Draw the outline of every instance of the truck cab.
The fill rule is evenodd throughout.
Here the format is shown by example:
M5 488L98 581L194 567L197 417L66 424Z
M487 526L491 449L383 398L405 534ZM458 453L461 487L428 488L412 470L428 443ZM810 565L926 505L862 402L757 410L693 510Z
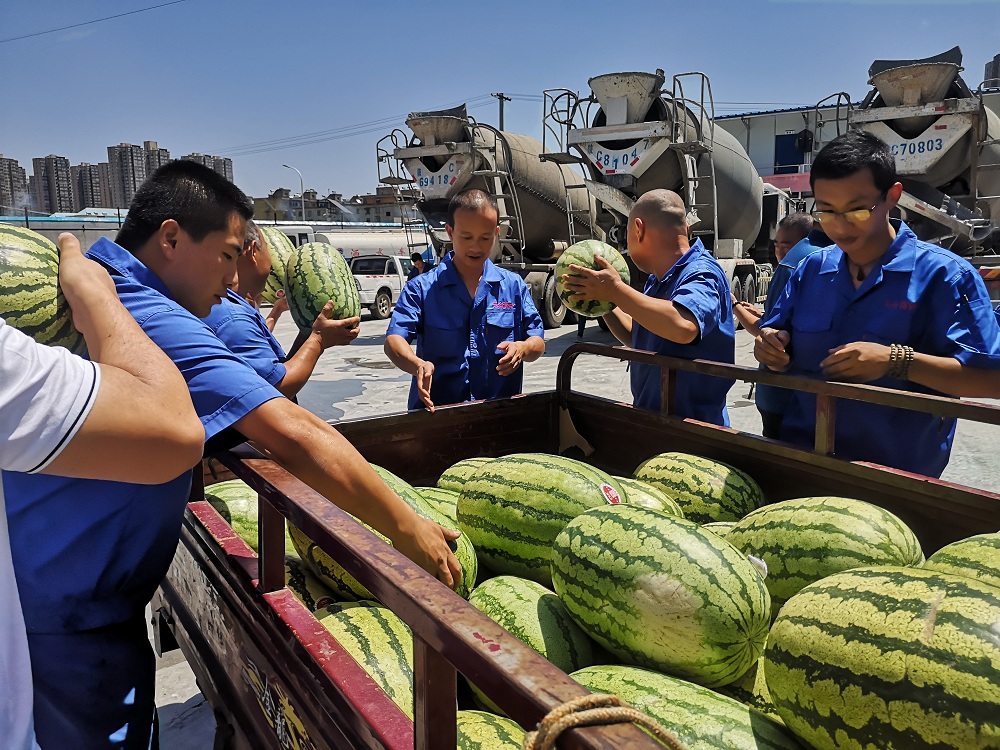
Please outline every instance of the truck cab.
M369 309L374 319L383 320L389 317L405 283L412 264L410 258L397 256L372 255L355 257L348 260L354 278L362 306Z

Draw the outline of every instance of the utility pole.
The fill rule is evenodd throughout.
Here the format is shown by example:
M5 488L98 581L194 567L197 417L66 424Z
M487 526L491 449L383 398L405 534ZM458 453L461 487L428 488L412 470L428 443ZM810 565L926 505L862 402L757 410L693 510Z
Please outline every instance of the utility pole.
M498 99L499 105L499 130L504 131L504 102L513 101L510 97L505 96L504 92L498 92L496 93L491 93L491 97Z

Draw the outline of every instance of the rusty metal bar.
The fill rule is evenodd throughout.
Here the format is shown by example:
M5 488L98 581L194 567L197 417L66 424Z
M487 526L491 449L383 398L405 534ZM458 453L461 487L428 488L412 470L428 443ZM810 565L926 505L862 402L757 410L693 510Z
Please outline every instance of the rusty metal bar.
M414 636L414 689L415 703L414 710L416 733L414 750L451 750L457 743L456 713L457 707L457 673L454 667L421 638Z
M817 394L816 405L815 451L827 455L833 455L835 451L836 405L836 398L828 394Z
M279 590L285 587L284 551L285 529L284 517L271 503L261 500L258 504L258 546L260 561L260 586L263 592L267 593Z
M700 360L690 360L665 356L621 346L612 347L589 343L575 343L568 347L562 355L557 369L557 390L562 393L572 391L572 365L580 354L592 354L625 361L636 362L683 371L755 383L763 383L787 389L927 413L937 416L957 418L989 424L1000 425L1000 407L951 397L922 394L868 385L830 382L819 379L781 374L755 368Z
M667 365L661 368L661 404L660 413L668 416L676 414L676 385L677 375L675 370Z

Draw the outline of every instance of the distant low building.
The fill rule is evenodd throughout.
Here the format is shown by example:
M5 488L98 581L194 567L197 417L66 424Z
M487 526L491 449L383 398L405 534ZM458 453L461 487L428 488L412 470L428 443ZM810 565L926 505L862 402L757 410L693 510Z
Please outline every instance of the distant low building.
M317 191L310 189L305 190L304 196L294 196L288 188L278 188L267 197L254 199L254 219L261 222L276 221L303 221L303 197L304 197L304 222L361 222L351 206L344 203L343 194L332 192L325 197L319 197Z
M391 186L381 186L376 188L376 192L372 194L354 195L347 204L354 210L361 222L389 223L401 224L403 220L419 219L414 203L419 196L419 191L412 189L405 189L398 194Z

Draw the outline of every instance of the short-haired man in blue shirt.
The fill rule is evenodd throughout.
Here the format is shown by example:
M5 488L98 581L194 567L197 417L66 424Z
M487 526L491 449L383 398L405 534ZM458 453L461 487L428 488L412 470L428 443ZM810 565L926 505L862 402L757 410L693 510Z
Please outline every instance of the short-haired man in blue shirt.
M513 396L522 392L522 363L536 361L544 352L543 325L525 282L518 275L495 266L489 259L499 233L497 201L481 190L466 190L450 200L446 229L454 250L432 269L408 282L398 300L385 337L384 352L397 367L414 376L408 400L409 409L464 402ZM416 354L409 344L416 338Z
M770 316L761 321L761 333L755 344L755 358L773 370L883 386L922 393L943 393L958 396L985 395L986 386L1000 378L1000 330L982 278L968 262L937 246L920 241L904 223L889 220L904 188L896 179L895 161L887 145L869 132L852 131L829 142L814 159L810 177L815 199L814 215L835 245L805 258L796 269ZM837 404L835 446L838 457L875 463L930 476L940 476L948 462L956 425L955 420L914 411L841 400ZM795 391L782 425L782 439L806 447L814 444L816 396Z
M322 353L331 346L347 345L359 335L360 317L356 316L342 320L331 319L332 301L326 304L308 332L302 332L295 342L292 355L287 357L262 316L250 300L256 300L264 288L271 269L270 255L262 245L262 236L254 223L248 220L245 247L237 262L238 271L236 289L231 289L223 302L213 307L204 321L228 348L287 398L295 397L311 375Z
M717 260L708 253L700 239L691 244L684 202L675 192L659 189L645 193L635 202L628 219L628 251L637 268L650 274L642 294L629 286L603 258L598 257L599 271L571 265L572 274L564 276L564 285L584 298L612 302L618 307L603 317L618 340L637 349L677 357L729 363L735 362L735 333L728 278ZM679 416L725 426L729 424L725 401L733 380L678 371L676 383L676 409ZM655 411L661 409L661 368L633 362L630 369L634 406Z
M154 712L154 664L142 612L173 558L191 483L191 472L154 486L3 472L15 571L27 630L34 683L36 730L42 748L148 748ZM384 483L337 430L287 399L235 354L200 320L227 295L245 239L252 204L240 190L209 168L183 159L163 166L139 188L115 243L102 238L87 253L109 272L122 302L149 337L170 357L184 378L207 439L230 427L255 443L306 484L387 535L399 550L450 585L460 569L446 542L458 534L423 520Z

